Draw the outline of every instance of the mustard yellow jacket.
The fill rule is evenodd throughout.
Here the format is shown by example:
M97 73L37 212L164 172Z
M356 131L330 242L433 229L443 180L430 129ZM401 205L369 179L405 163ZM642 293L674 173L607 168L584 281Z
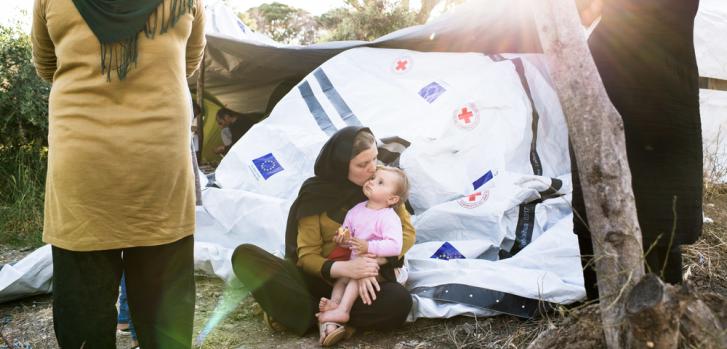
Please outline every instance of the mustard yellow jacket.
M201 60L205 44L204 29L204 7L201 0L196 0L193 12L182 16L177 24L167 32L148 40L143 33L139 35L137 64L121 82L113 73L110 82L101 72L100 44L75 7L72 0L35 0L32 31L33 59L38 75L52 84L49 100L49 149L45 201L44 241L61 248L76 251L87 251L158 245L173 242L192 234L194 230L194 176L191 165L190 143L191 101L186 78L196 70ZM171 1L165 0L161 6L169 6Z

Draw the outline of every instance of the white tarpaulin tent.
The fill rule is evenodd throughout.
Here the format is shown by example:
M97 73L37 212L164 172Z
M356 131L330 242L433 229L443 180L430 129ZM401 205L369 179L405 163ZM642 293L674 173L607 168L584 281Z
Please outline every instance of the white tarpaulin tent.
M312 175L313 164L322 144L337 130L348 125L366 125L385 143L395 139L400 147L400 157L391 159L407 172L411 183L411 203L416 215L417 243L407 255L410 277L407 285L416 300L411 318L452 316L462 314L491 315L503 312L525 317L534 315L540 303L571 303L585 296L576 237L572 232L569 195L571 189L567 130L557 96L540 69L540 56L489 56L473 53L425 53L395 49L357 48L343 52L318 67L281 100L268 118L254 126L235 144L214 173L219 187L204 190L204 206L198 209L199 225L195 240L219 244L231 249L241 243L254 243L276 254L282 252L287 211L304 179Z

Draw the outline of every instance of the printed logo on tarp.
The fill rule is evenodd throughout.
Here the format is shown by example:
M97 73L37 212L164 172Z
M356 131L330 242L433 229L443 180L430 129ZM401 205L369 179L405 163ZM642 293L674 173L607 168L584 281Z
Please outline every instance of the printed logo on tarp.
M479 206L487 200L489 196L489 191L486 190L482 191L477 191L469 195L468 195L457 201L459 205L465 208L471 209Z
M467 129L473 129L479 124L480 120L480 114L476 106L472 103L468 103L455 109L453 113L453 119L456 125L462 128Z
M407 56L404 56L396 58L391 66L392 71L395 73L400 74L407 73L412 67L412 59Z
M466 257L459 252L455 247L448 242L444 242L443 244L430 258L445 260L458 259L465 259Z
M419 95L423 98L429 103L433 102L441 95L447 90L436 82L431 82L431 83L422 88L419 92Z
M494 176L491 170L488 170L485 174L473 182L473 189L476 190L478 189L493 178Z
M271 152L256 159L253 159L252 162L255 167L264 180L266 180L273 175L284 170L284 169L281 165L273 155Z

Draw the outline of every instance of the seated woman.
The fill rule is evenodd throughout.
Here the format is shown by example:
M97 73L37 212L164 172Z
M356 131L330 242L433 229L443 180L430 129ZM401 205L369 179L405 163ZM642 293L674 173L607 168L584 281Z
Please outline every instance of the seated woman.
M360 296L353 305L347 325L332 323L319 323L320 344L330 346L352 335L353 328L372 329L393 329L404 323L412 305L410 294L402 285L392 281L377 282L376 275L392 275L394 268L402 266L403 256L414 243L415 235L410 216L401 203L395 210L402 222L403 245L400 257L376 258L368 256L346 261L334 261L327 258L336 246L334 238L348 210L365 199L361 186L375 174L377 151L375 139L369 128L353 127L342 128L323 145L314 167L315 176L306 180L290 210L286 230L286 259L282 260L254 245L246 244L239 246L233 253L232 262L235 275L246 286L263 309L270 324L277 323L299 335L303 335L318 322L315 315L319 310L319 300L331 294L333 279L344 277L359 281Z

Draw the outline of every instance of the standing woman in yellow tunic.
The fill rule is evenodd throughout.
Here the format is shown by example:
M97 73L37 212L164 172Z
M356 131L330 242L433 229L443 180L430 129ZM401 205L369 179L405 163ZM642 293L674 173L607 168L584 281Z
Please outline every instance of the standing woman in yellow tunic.
M145 348L190 348L195 296L193 273L193 245L195 189L190 150L190 120L192 109L186 78L197 69L204 50L204 8L201 0L35 0L32 31L33 57L38 74L52 84L49 100L49 151L45 201L44 242L51 243L54 267L54 329L61 348L115 348L116 302L121 274L125 271L129 303L141 346Z

